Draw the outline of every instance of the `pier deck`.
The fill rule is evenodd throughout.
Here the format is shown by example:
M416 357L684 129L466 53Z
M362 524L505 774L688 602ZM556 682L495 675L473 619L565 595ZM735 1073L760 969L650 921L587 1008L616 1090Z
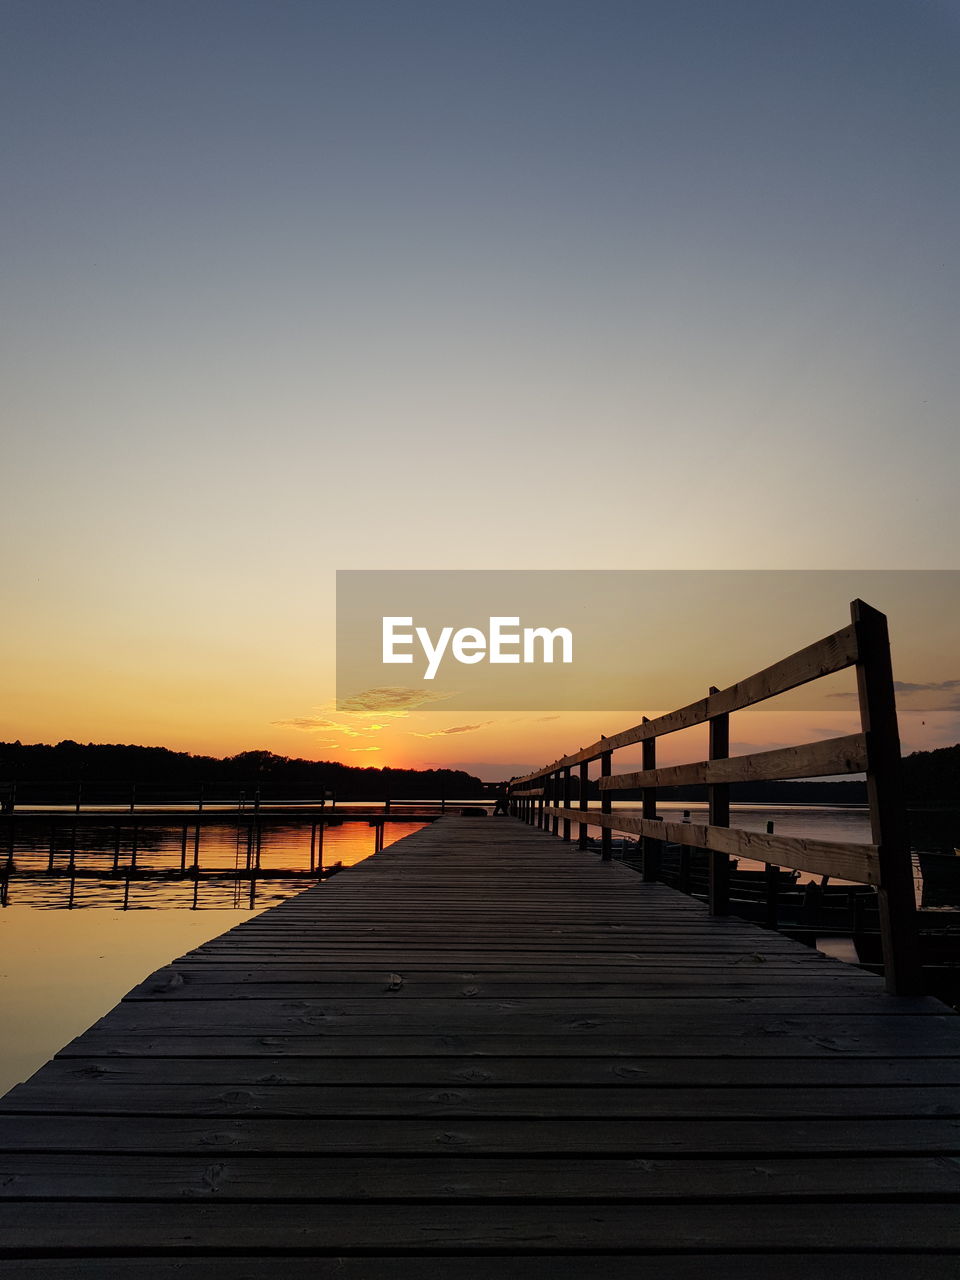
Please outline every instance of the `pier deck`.
M0 1256L6 1277L26 1277L336 1280L518 1279L795 1280L940 1280L960 1268L960 1020L933 999L887 996L879 979L737 919L712 917L695 901L511 819L446 817L333 879L243 923L155 974L0 1105Z

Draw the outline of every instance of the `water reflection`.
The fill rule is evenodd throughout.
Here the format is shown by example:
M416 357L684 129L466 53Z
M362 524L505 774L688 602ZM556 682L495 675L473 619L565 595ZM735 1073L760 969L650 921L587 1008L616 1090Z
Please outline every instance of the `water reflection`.
M96 907L129 910L156 908L226 909L262 909L304 889L338 866L350 866L372 854L377 846L377 829L361 818L321 823L278 819L196 819L184 822L140 820L133 815L110 819L58 815L52 818L30 815L8 827L6 904L52 909ZM422 820L392 820L382 824L384 847L425 826Z

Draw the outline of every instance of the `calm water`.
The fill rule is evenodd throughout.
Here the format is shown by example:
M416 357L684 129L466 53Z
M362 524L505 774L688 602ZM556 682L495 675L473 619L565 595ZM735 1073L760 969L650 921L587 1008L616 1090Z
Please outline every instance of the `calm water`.
M71 878L67 872L73 828L67 814L54 851L58 875L33 878L11 876L10 905L0 912L0 1094L26 1078L68 1042L114 1006L128 990L155 969L315 881L308 878L256 881L255 907L250 909L250 883L233 880L229 874L246 861L246 832L224 824L202 828L200 869L223 868L223 879L197 882L130 881L127 911L122 910L125 880L74 879L72 910L55 910L70 904ZM310 824L279 823L265 826L260 852L261 869L309 869ZM136 863L139 868L180 870L182 827L154 826L138 831ZM373 853L374 829L356 820L328 830L324 840L324 863L352 865ZM112 870L116 845L113 827L82 835L78 827L74 859L76 868ZM28 832L26 822L16 836L15 867L44 871L49 864L49 827ZM424 823L395 821L385 825L385 845L423 827ZM133 828L124 824L120 865L130 865ZM197 887L197 909L152 910L148 908L191 908ZM192 832L188 841L188 862L193 856Z
M14 869L10 877L8 904L41 908L80 909L94 907L133 910L149 908L231 909L268 907L316 882L309 869L318 862L318 845L311 858L312 823L264 819L257 835L249 822L208 822L197 829L192 824L134 821L134 815L96 825L74 824L70 813L65 812L55 820L25 820L14 826ZM322 856L323 866L352 865L374 852L375 830L363 820L351 820L324 830ZM398 820L385 823L385 845L422 828L423 822ZM180 878L183 865L190 871L195 860L201 874L198 878Z

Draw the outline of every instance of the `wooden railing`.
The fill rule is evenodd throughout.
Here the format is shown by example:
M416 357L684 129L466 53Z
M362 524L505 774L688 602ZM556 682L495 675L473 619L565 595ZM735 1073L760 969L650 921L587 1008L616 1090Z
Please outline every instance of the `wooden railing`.
M573 823L579 827L580 847L586 847L588 824L601 827L601 859L611 860L613 829L642 837L644 880L657 880L661 841L705 849L709 855L709 908L716 915L728 913L730 858L740 856L775 866L816 873L877 887L887 990L908 995L921 989L912 867L902 798L900 747L886 616L862 601L854 600L848 626L724 690L712 688L705 698L596 742L510 783L513 814L559 835L569 841ZM730 783L849 774L866 773L872 842L864 845L751 832L730 828ZM733 713L849 667L856 667L861 732L815 743L734 757L729 757L729 716ZM706 785L709 819L706 825L663 821L657 815L657 790L692 784ZM709 757L694 763L656 768L656 743L661 736L702 724L709 725ZM613 775L612 757L615 750L640 743L642 770ZM642 815L613 813L611 800L618 789L642 791ZM600 809L589 807L589 765L599 760ZM579 772L578 805L573 807L573 769Z

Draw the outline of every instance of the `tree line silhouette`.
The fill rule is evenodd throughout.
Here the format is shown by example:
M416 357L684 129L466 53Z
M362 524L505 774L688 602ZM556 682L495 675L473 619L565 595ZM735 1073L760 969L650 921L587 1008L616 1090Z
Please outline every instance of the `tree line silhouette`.
M316 761L282 756L266 750L252 750L221 758L173 751L167 748L111 744L82 744L66 739L54 745L44 744L0 743L0 784L29 789L30 799L43 800L55 790L82 787L90 800L124 798L132 786L159 799L158 790L195 793L202 786L212 797L220 790L236 795L242 789L252 796L258 790L263 798L319 798L327 790L340 799L399 799L474 798L484 793L483 781L464 771L452 769L422 770L352 766L333 761Z

